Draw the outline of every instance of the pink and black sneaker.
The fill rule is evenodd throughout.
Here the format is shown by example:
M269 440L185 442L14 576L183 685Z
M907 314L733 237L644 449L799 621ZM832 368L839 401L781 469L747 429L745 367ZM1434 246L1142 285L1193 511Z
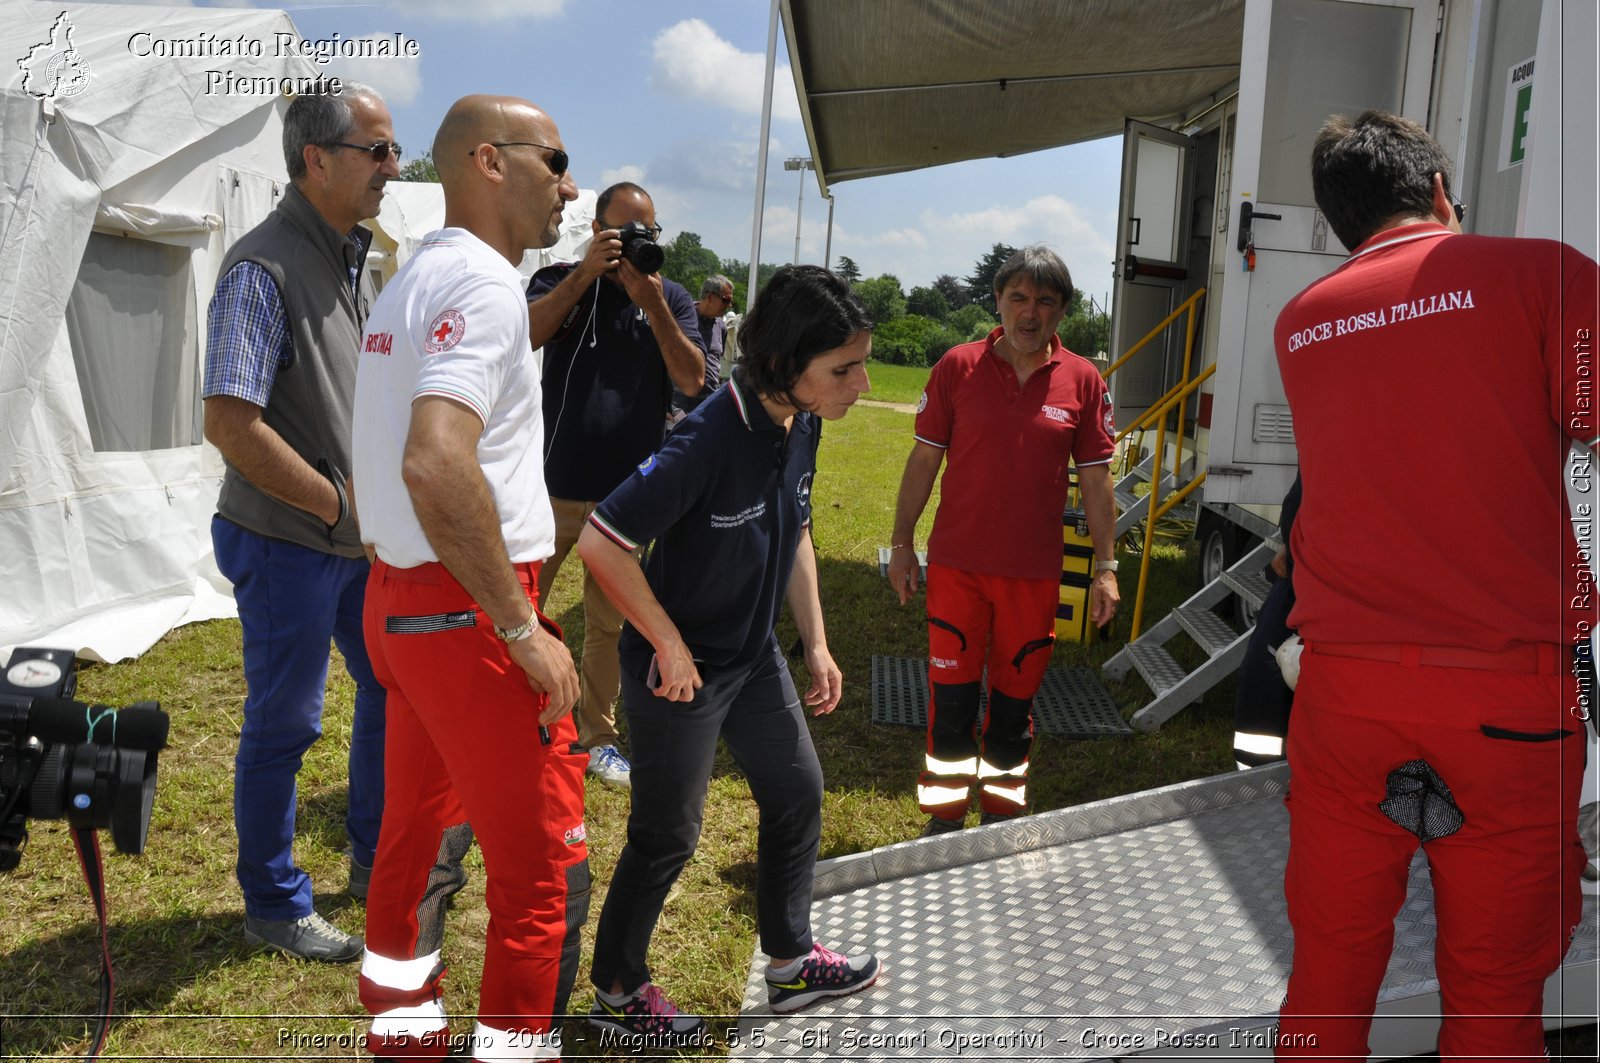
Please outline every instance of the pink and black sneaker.
M643 1048L673 1048L694 1046L705 1041L707 1027L703 1018L681 1013L653 982L646 982L631 994L614 1003L607 999L609 994L596 993L595 1003L588 1015L588 1022L599 1031L601 1047L616 1047L631 1050Z
M770 1009L778 1014L796 1011L822 999L852 994L871 986L879 976L880 964L876 957L870 954L848 957L832 951L817 942L809 955L795 962L790 969L767 968L766 977Z

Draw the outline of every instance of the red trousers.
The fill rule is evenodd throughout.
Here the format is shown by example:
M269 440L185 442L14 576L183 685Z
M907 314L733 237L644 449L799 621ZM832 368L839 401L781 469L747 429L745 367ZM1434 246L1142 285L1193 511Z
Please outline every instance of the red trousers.
M1026 777L1033 733L1031 707L1052 652L1059 581L991 576L930 563L927 584L930 660L927 753L918 788L919 804L927 815L956 820L965 816L972 786L980 786L980 806L986 812L1012 816L1026 807ZM988 711L980 745L976 727L982 682L987 668Z
M1294 936L1293 964L1281 1017L1278 1058L1366 1059L1374 1006L1392 950L1394 919L1404 901L1409 864L1418 845L1425 844L1437 921L1435 959L1444 1013L1438 1047L1441 1060L1543 1058L1542 1003L1545 981L1558 968L1582 911L1579 876L1586 858L1575 828L1585 753L1584 725L1567 712L1575 704L1576 684L1557 667L1542 674L1401 664L1318 654L1313 644L1304 655L1288 743L1290 840L1285 892ZM1441 777L1464 821L1457 832L1424 843L1380 810L1391 771L1413 760L1423 760Z
M541 731L537 716L546 705L464 589L439 563L397 570L379 561L369 579L365 615L366 640L375 672L388 691L385 808L367 908L366 954L360 983L362 1002L374 1016L368 1048L382 1056L441 1060L449 1047L439 988L444 972L437 952L417 957L418 911L445 827L469 820L484 855L489 919L473 1057L486 1060L546 1060L561 1055L552 1017L564 1013L577 968L579 932L587 913L589 885L585 838L583 777L588 755L569 751L576 731L569 715ZM517 565L519 579L535 601L538 565Z

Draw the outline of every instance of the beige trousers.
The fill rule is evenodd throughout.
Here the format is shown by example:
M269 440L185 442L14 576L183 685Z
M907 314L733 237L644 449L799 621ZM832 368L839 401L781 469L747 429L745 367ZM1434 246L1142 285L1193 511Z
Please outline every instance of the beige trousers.
M585 632L580 668L580 699L574 710L579 742L588 749L618 743L614 705L620 690L618 644L623 618L620 612L608 599L591 573L585 570L583 593ZM539 602L543 609L560 567L575 544L597 503L551 498L556 534L555 552L541 567L538 584Z

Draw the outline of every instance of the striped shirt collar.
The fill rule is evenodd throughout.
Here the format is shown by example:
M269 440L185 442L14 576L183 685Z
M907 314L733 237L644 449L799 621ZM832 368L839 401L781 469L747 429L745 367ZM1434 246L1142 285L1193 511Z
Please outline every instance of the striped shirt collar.
M775 424L757 394L752 390L740 385L735 375L729 379L728 386L736 408L742 421L749 431L782 431L782 426Z
M1436 222L1423 222L1389 228L1376 234L1363 243L1349 257L1354 259L1374 251L1421 239L1454 235L1449 228Z

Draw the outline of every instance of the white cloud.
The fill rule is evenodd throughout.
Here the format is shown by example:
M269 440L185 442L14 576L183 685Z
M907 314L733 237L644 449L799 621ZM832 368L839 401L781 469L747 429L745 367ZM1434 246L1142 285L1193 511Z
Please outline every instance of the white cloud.
M936 275L946 272L963 278L996 241L1018 246L1041 243L1053 248L1066 262L1077 286L1098 296L1109 289L1115 234L1102 231L1082 207L1060 196L1048 193L1018 205L998 204L966 213L941 213L928 208L920 213L917 226L861 232L835 226L833 252L854 257L867 277L886 272L898 276L906 288L929 284ZM807 225L805 247L815 244L816 259L820 259L822 232ZM1101 219L1109 227L1111 219Z
M603 189L620 182L630 182L644 186L646 172L642 167L631 165L626 165L616 169L606 169L601 171L599 188Z
M719 36L707 22L697 18L681 21L658 32L653 43L652 83L662 92L683 99L710 102L745 114L761 114L765 73L765 53L745 52ZM792 74L785 64L775 70L773 118L794 121L800 120Z
M376 89L391 107L410 104L419 96L422 87L419 58L353 58L337 57L328 63L328 72L343 79L364 83ZM351 40L392 40L391 35L377 34Z
M395 14L425 18L488 23L561 16L569 0L449 0L391 0L385 7ZM298 0L294 6L312 8L350 7L349 0ZM252 7L283 7L282 0L253 0Z

